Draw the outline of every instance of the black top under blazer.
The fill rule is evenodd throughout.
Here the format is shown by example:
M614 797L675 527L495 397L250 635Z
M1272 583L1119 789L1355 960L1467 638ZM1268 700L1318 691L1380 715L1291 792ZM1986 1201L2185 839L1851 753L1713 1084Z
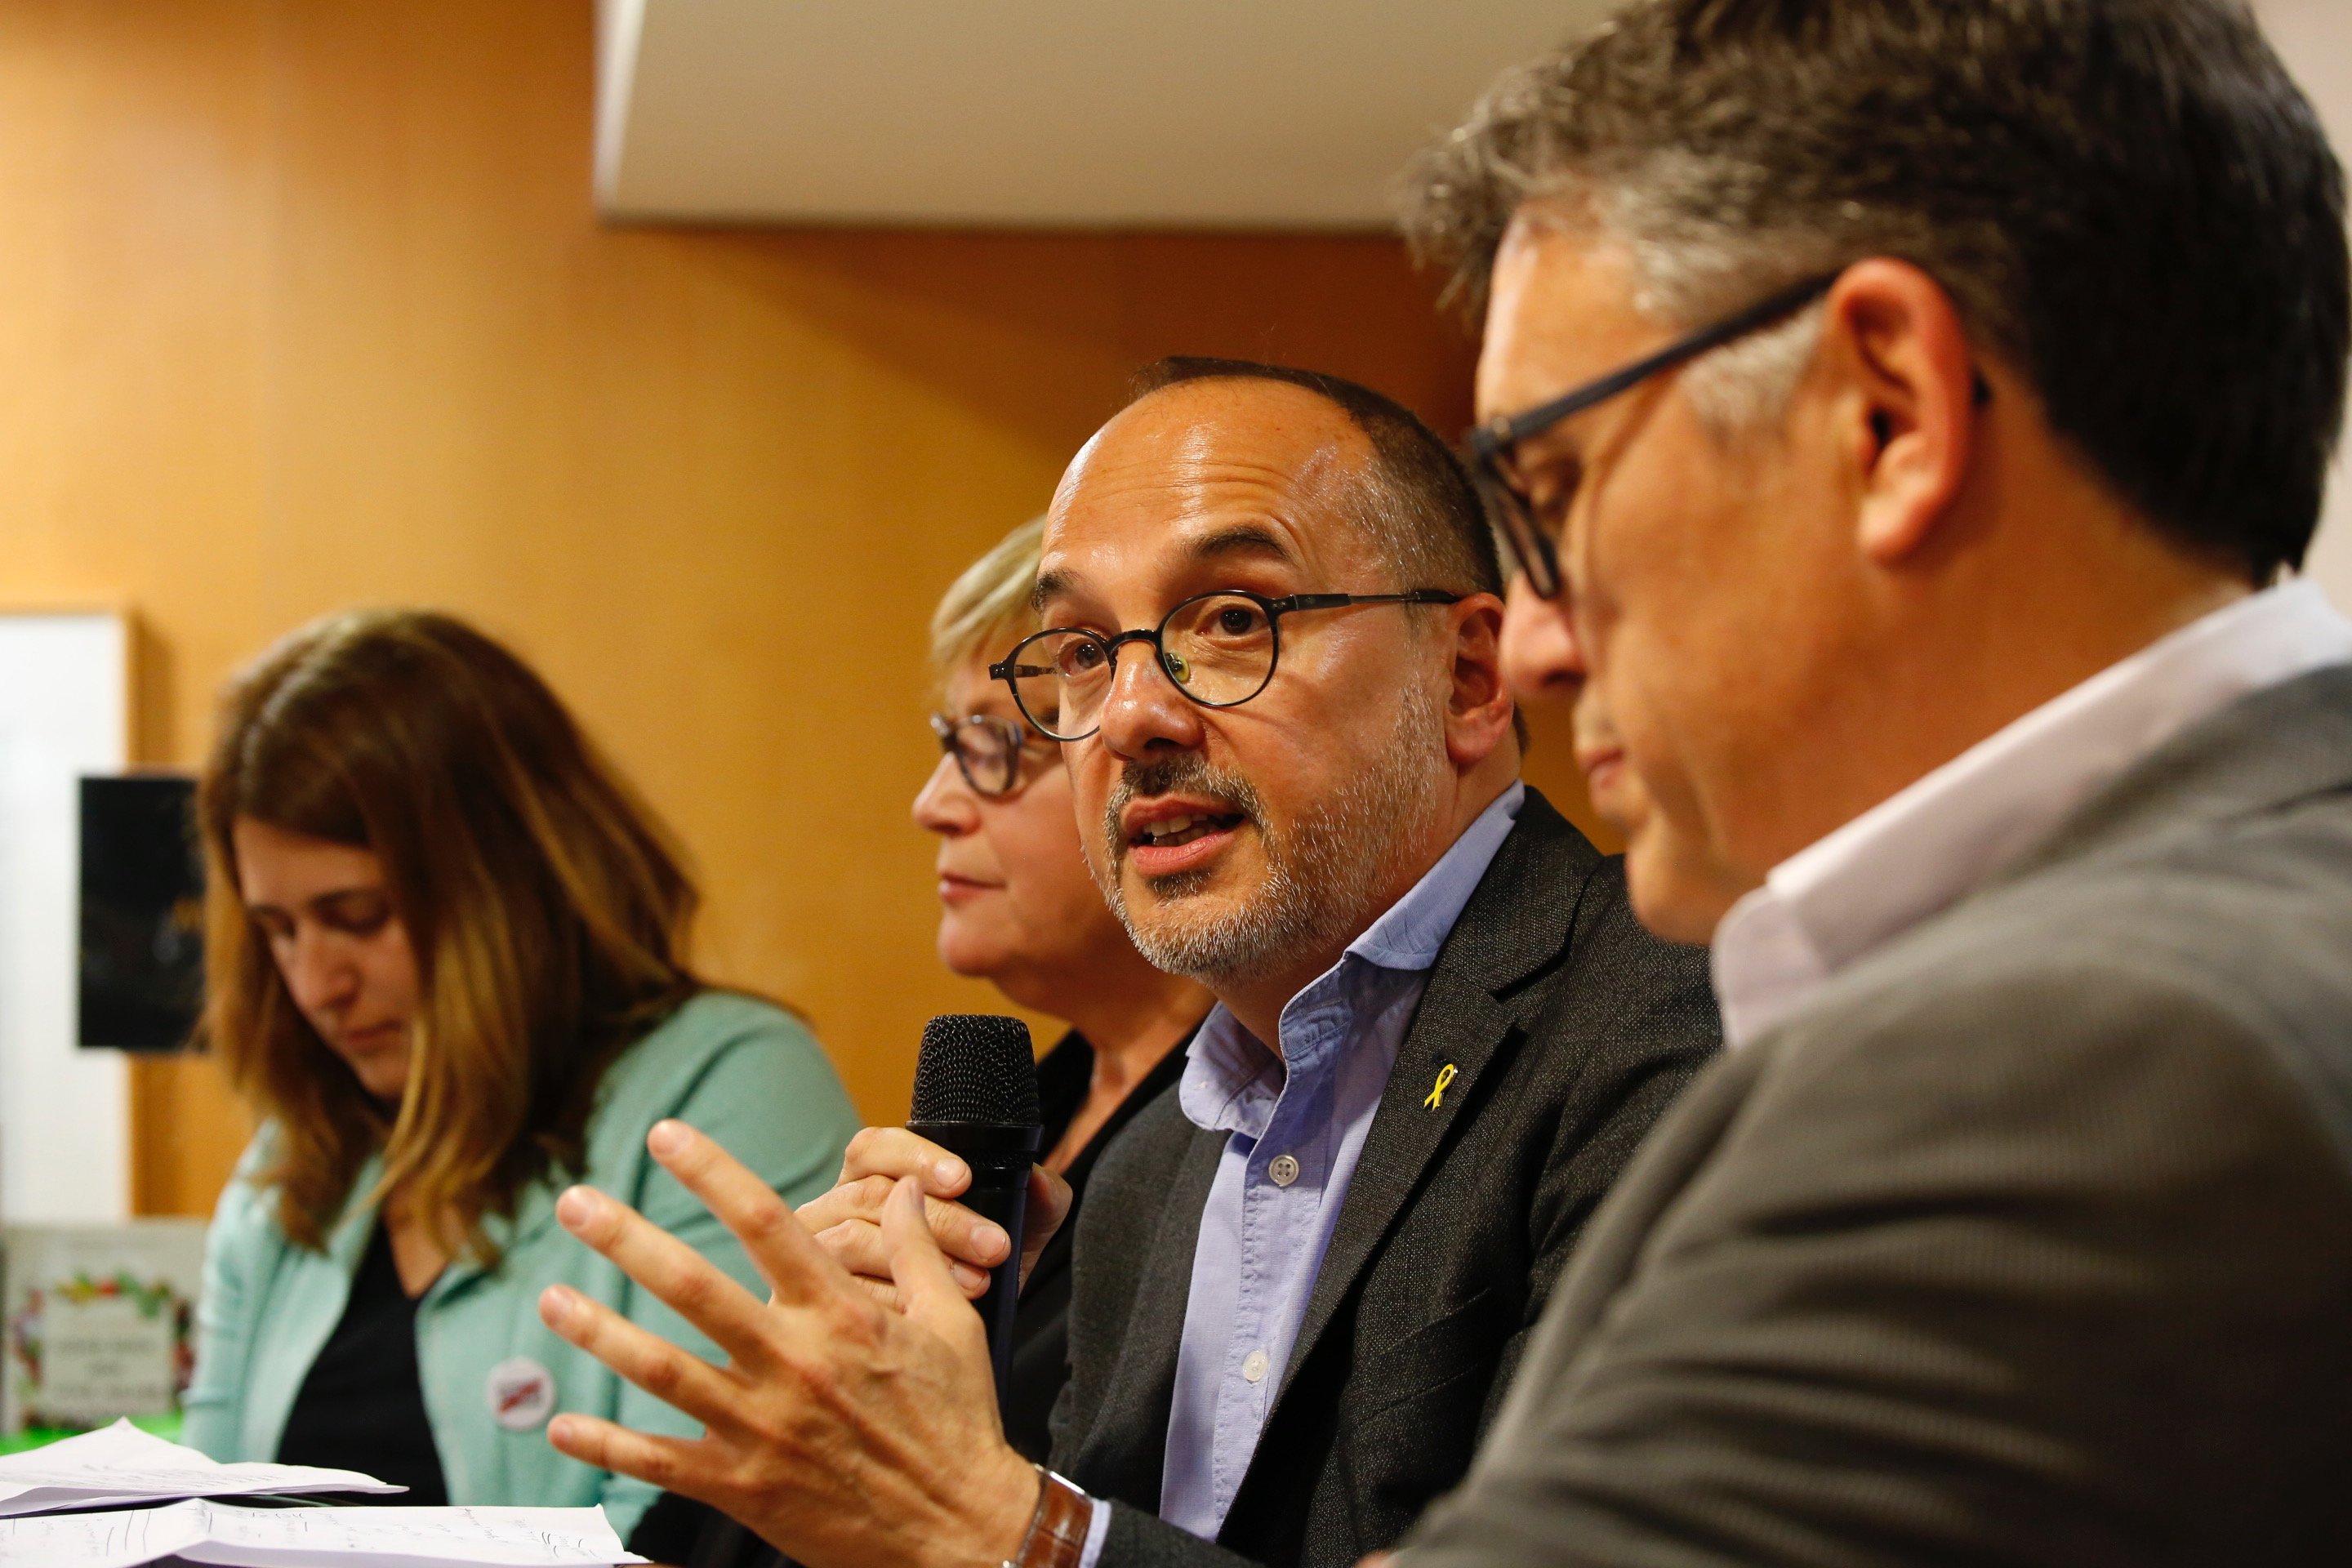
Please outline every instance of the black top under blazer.
M1623 871L1532 791L1443 950L1378 1108L1261 1440L1216 1543L1198 1541L1156 1517L1174 1378L1200 1217L1226 1135L1192 1125L1171 1093L1149 1105L1101 1160L1076 1233L1069 1333L1073 1378L1055 1413L1055 1468L1114 1507L1099 1568L1250 1560L1279 1568L1349 1568L1363 1553L1394 1545L1424 1506L1461 1479L1553 1285L1589 1217L1651 1125L1719 1045L1705 951L1665 943L1642 931L1628 904ZM1456 1071L1438 1107L1425 1102L1445 1064Z

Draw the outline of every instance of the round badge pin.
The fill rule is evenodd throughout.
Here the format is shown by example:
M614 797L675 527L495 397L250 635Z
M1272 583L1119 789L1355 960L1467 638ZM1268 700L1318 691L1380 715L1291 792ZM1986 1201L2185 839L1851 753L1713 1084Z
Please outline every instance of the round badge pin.
M554 1378L547 1368L529 1357L513 1357L499 1362L489 1371L486 1391L490 1412L499 1426L510 1432L528 1433L542 1427L553 1414L555 1404Z

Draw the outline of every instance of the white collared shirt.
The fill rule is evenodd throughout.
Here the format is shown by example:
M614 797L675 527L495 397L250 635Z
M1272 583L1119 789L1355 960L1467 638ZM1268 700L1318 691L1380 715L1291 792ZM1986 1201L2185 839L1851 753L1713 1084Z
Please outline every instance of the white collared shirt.
M2186 728L2256 691L2327 666L2352 662L2352 626L2308 579L2295 579L2232 603L2174 632L2047 702L1784 861L1726 915L1712 943L1713 977L1728 1047L1748 1044L1798 1010L1834 974L1959 899L2048 834L2096 791Z

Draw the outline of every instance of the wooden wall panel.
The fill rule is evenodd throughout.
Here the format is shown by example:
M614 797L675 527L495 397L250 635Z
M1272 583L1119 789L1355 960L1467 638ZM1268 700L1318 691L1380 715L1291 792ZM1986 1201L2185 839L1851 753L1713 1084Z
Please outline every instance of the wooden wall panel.
M791 998L808 1011L867 1115L901 1115L919 1026L932 1012L993 1006L992 992L940 973L931 952L930 849L906 808L931 761L922 632L933 598L969 558L1045 500L1061 467L1142 362L1170 352L1227 353L1313 364L1381 385L1450 431L1465 424L1471 347L1387 239L635 229L600 226L588 206L592 8L574 0L177 0L144 5L0 0L0 598L128 602L150 632L141 686L144 759L193 765L220 679L273 637L315 615L356 603L431 603L476 618L536 661L690 845L709 894L700 948L716 973ZM206 1062L145 1064L134 1099L143 1211L206 1208L246 1129ZM1537 774L1557 790L1565 747L1538 746Z

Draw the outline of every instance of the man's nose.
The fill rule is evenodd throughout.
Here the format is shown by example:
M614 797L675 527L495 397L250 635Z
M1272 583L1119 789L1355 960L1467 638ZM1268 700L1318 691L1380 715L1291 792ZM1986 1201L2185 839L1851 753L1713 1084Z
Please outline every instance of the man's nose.
M1137 760L1157 751L1192 749L1202 743L1202 710L1179 690L1151 646L1138 641L1120 648L1099 719L1100 739L1108 750L1124 760Z
M1520 701L1573 700L1581 689L1587 672L1583 650L1574 626L1570 604L1565 590L1549 600L1534 594L1523 574L1514 578L1507 590L1506 614L1501 642L1501 662L1507 683Z
M912 818L923 829L951 838L971 830L978 821L977 802L950 753L942 752L931 773L913 801Z

